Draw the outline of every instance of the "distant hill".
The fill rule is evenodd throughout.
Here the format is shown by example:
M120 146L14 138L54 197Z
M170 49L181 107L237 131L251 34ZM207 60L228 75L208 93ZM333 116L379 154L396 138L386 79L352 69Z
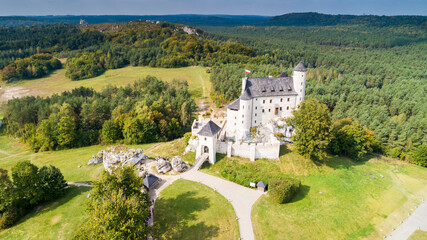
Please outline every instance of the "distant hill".
M334 15L324 14L312 12L306 13L291 13L273 17L268 20L264 23L265 25L286 26L317 26L340 25L350 25L363 24L375 26L389 26L410 25L427 26L427 17L423 16L388 16L366 15Z
M55 24L60 22L74 24L79 24L81 18L89 24L129 22L135 20L142 20L142 19L154 21L168 22L177 23L194 26L236 26L250 24L261 23L270 19L270 16L233 15L202 15L182 14L180 15L86 15L66 16L68 15L60 16L8 16L0 17L0 26L9 27L19 27L35 25Z
M356 25L361 24L373 26L393 26L410 25L423 26L427 27L427 16L388 16L366 15L334 15L311 12L305 13L290 13L278 16L232 15L204 15L190 14L168 15L74 15L52 16L10 16L0 17L0 26L9 27L19 27L37 25L55 24L60 22L74 24L79 24L81 18L88 24L129 22L135 20L147 20L176 23L199 27L206 26L237 26L246 25L269 26L317 26L340 25Z

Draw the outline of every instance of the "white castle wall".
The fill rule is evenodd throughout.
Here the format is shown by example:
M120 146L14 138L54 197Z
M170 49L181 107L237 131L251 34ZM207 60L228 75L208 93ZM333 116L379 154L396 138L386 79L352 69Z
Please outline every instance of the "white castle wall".
M248 158L252 161L255 161L255 159L263 158L274 159L278 159L280 151L280 142L276 141L273 143L269 143L265 144L261 143L256 144L254 143L251 144L243 142L244 143L240 143L224 142L222 141L217 143L217 153L226 154L229 156L238 156Z

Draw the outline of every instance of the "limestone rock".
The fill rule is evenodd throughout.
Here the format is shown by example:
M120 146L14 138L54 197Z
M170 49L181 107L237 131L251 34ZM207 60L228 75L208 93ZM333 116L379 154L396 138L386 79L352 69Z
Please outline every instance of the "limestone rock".
M157 164L156 168L159 173L166 173L170 171L171 170L171 166L168 160L169 159L165 159L160 157L157 160Z
M104 150L100 151L97 155L95 155L89 160L88 165L103 163L105 169L110 172L115 168L121 166L129 165L130 166L135 166L137 167L143 164L148 158L144 155L142 149L130 149L125 146L111 146Z
M173 169L177 172L184 172L187 168L187 166L185 162L180 158L176 156L172 158L171 163Z

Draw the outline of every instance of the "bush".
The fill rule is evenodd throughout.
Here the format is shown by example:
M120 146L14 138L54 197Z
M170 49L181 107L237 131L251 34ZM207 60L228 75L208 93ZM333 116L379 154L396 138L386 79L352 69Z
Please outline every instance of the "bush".
M271 200L276 203L280 204L289 202L299 190L301 185L300 181L295 179L289 178L273 178L269 180L268 185L269 190L268 193Z

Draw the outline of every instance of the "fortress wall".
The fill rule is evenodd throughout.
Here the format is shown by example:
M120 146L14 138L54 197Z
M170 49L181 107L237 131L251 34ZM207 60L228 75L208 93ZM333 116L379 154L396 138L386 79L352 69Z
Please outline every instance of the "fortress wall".
M228 143L220 141L217 144L217 153L225 154L229 155L228 151L232 150L230 155L234 156L238 156L248 158L253 161L260 158L277 159L279 158L280 146L279 142L264 144L258 144L252 143L254 144L242 143L232 143L230 149L228 149Z
M280 148L280 143L271 143L269 144L257 144L256 147L255 155L255 159L264 158L273 159L277 159L279 158Z
M216 152L219 153L223 154L227 154L227 144L226 142L218 141L217 143L217 147Z

